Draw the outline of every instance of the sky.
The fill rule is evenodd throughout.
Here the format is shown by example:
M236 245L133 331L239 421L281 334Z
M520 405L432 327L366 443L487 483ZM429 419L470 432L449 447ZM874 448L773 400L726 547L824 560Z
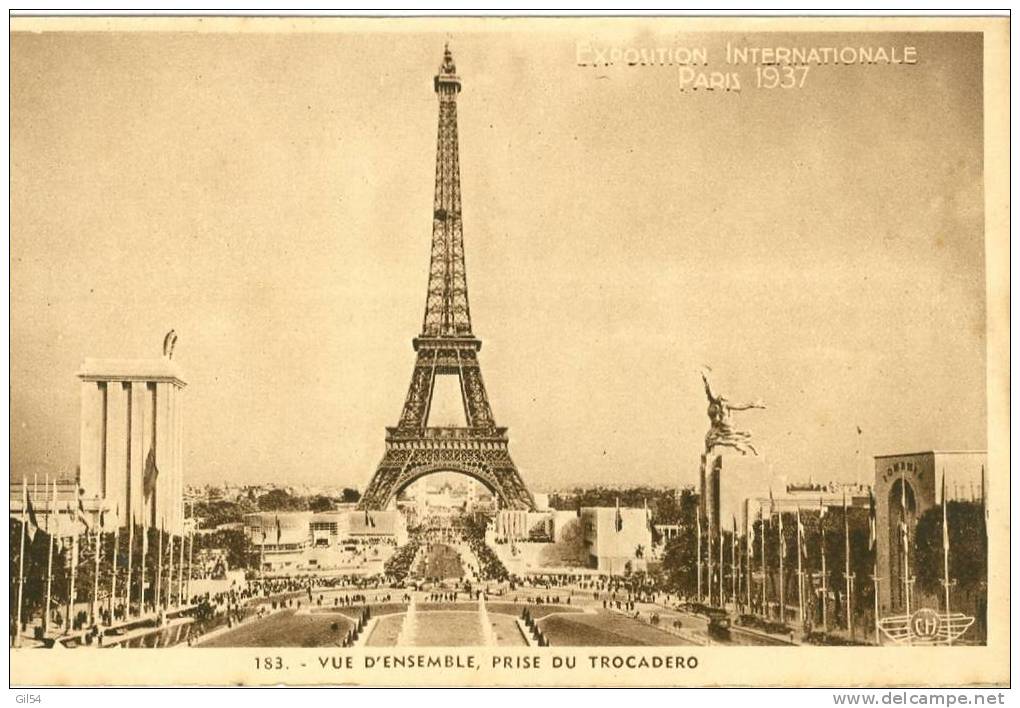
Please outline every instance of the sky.
M415 362L411 341L421 328L429 253L437 109L432 80L448 39L464 85L458 105L466 260L474 333L482 339L481 365L496 421L509 428L512 454L527 485L538 491L583 484L693 484L708 425L700 368L711 366L714 386L732 400L764 399L768 410L734 414L753 435L764 466L791 479L852 480L868 473L870 455L933 449L986 449L981 37L974 34L684 34L682 23L586 27L552 22L541 31L516 31L504 21L480 23L451 34L436 22L425 31L366 32L342 23L288 32L15 32L11 43L11 477L73 473L78 455L80 390L76 374L84 358L157 358L166 330L177 330L176 360L186 373L185 482L365 485L383 454L384 426L396 424ZM755 88L755 68L722 65L725 41L754 45L915 46L917 65L811 67L800 89ZM681 91L677 66L578 67L578 41L605 47L707 47L711 70L740 71L741 92Z

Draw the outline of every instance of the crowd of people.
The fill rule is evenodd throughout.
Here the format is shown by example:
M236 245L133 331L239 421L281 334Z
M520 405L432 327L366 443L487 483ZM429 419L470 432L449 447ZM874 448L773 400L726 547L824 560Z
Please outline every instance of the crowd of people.
M430 603L453 602L457 601L460 593L457 591L450 591L448 592L430 592L425 597L425 601ZM468 600L472 596L468 593Z
M417 538L412 537L407 544L400 546L390 558L385 562L384 571L386 577L393 583L402 583L408 576L421 544L421 541Z
M371 602L378 603L388 603L392 601L392 596L390 593L378 594L371 597L367 595L359 593L349 594L337 595L331 598L333 607L356 607L366 605ZM324 605L328 607L330 603L330 598L323 594L319 594L314 600L315 605L319 607ZM309 602L313 599L311 593L309 593Z
M532 629L538 643L543 640L541 631L527 610L528 606L589 603L601 609L632 613L640 602L669 606L684 600L659 588L643 573L624 577L608 577L585 573L552 573L519 577L512 574L485 540L484 526L472 519L463 518L417 529L406 544L399 547L386 563L382 574L370 575L341 574L329 575L304 574L266 577L257 571L248 572L244 578L233 581L228 589L195 595L183 607L195 620L193 638L223 626L232 627L252 617L263 616L277 610L303 607L367 609L374 604L397 602L410 603L412 598L408 592L395 596L391 591L413 580L419 590L427 590L422 602L441 603L477 599L483 592L524 604L525 612L522 616ZM426 583L416 563L434 543L454 548L466 572L454 587ZM76 628L87 628L88 617L74 617ZM337 639L347 644L356 640L359 631L354 631L348 637ZM124 612L122 606L114 609L115 620ZM107 610L103 609L102 620L108 624Z
M472 537L467 539L470 547L478 562L478 576L480 580L502 582L510 579L510 574L505 566L483 539Z

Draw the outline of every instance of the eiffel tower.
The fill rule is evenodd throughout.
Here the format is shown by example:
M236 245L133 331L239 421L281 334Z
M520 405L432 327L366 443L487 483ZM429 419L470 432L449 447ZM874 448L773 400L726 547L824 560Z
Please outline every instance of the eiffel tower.
M465 268L461 207L456 101L462 86L448 45L433 85L439 101L439 117L431 256L422 334L412 340L417 359L398 426L386 428L386 451L358 507L364 510L385 509L401 490L424 475L446 471L465 474L481 482L493 493L502 509L535 509L535 504L509 454L507 428L496 426L481 375L478 357L482 342L472 334ZM427 425L437 375L457 375L466 422L466 427L431 427Z

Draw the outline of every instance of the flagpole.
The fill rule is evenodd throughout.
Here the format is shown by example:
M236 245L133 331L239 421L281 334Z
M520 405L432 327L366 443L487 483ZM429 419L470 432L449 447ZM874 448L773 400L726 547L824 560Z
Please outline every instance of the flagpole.
M797 557L798 599L798 616L800 625L803 626L804 622L803 571L802 563L803 553L802 545L803 527L800 514L800 506L798 505L796 509L797 529Z
M698 602L702 602L703 598L702 591L702 563L701 548L702 542L701 533L700 504L696 509L696 549L697 591Z
M193 551L194 527L189 530L188 574L187 581L187 594L190 603L191 593L191 586L193 570ZM194 504L192 504L192 525L194 525Z
M740 600L739 592L739 570L737 564L737 546L738 542L737 537L737 529L735 516L732 516L732 523L733 528L731 540L731 565L732 597L734 605L736 608Z
M873 582L873 596L874 606L873 610L875 638L875 645L880 647L881 643L880 629L879 582L877 558L877 534L875 504L874 491L869 489L869 550L872 556L873 566L873 572L871 577Z
M30 517L30 521L35 529L29 537L29 545L33 544L35 535L39 532L39 528L34 506L33 507L33 513ZM38 476L36 472L33 476L33 485L31 498L35 499L37 501L40 499L38 491ZM45 627L45 618L42 623Z
M750 529L746 528L749 523L753 526L753 522L750 518L750 510L745 508L745 540L746 562L746 571L745 575L746 591L745 595L748 614L752 612L752 584L753 574L752 570L753 552L753 539Z
M763 617L767 617L767 571L766 544L765 523L763 513L763 509L759 506L759 520L760 522L759 529L761 552L762 581L761 588L761 612Z
M139 583L140 589L139 616L145 615L145 587L146 559L148 552L148 529L145 517L147 510L143 509L143 516L141 525L142 539L141 555L139 564L140 572L140 579Z
M822 593L822 621L823 633L827 634L827 573L824 518L826 510L822 502L821 511L819 518L819 522L821 542L821 567L822 581L821 585Z
M851 573L848 510L846 498L846 492L844 487L843 496L844 544L844 551L845 561L844 574L846 593L846 620L848 632L851 639L853 638L852 603L852 589L853 577Z
M113 626L117 598L116 593L117 568L119 557L119 530L120 526L119 511L119 503L116 512L114 537L113 542L113 551L111 561L111 581L109 617L109 625Z
M263 525L262 530L262 537L260 546L259 567L259 575L260 585L263 585L264 553L267 535Z
M879 579L877 570L877 561L873 568L873 574L872 578L873 582L874 606L875 641L876 646L881 644L880 631L879 608Z
M174 574L174 535L171 529L168 540L168 544L169 566L167 580L166 604L167 610L172 606L173 598Z
M91 620L93 625L98 625L98 600L101 546L101 522L96 524L95 538L94 565L94 576L93 591L91 607ZM100 521L104 512L100 510Z
M134 523L134 510L133 506L129 504L128 525L128 552L127 565L126 584L125 620L129 618L131 614L131 605L133 570L133 563Z
M982 514L982 528L985 542L986 558L989 538L988 533L988 528L989 512L987 502L987 487L985 466L982 463L981 468L980 486ZM987 563L986 565L985 601L981 606L982 610L981 615L982 631L987 635L988 622L987 603Z
M27 482L23 476L22 483L22 501L21 518L18 585L17 616L14 639L14 647L20 647L22 643L21 635L22 633L22 618L24 579L24 567L25 541L27 520Z
M718 519L719 547L719 597L720 602L719 607L725 607L725 601L724 594L725 590L724 577L724 538L720 514Z
M71 617L76 614L75 610L76 596L76 569L78 562L78 519L74 518L74 533L72 537L72 548L71 569L70 592L69 601L68 622L72 632L74 629L74 621Z
M945 610L947 621L950 615L950 583L949 560L949 544L948 521L947 509L948 503L946 492L946 476L945 469L943 469L942 484L942 514L943 558L943 576ZM947 634L947 644L952 645L952 634Z
M163 527L162 521L157 533L157 555L156 582L154 600L154 612L158 612L162 604L162 585L163 545Z
M906 505L905 482L904 476L901 473L901 515L902 521L901 530L904 564L903 572L904 594L905 609L908 616L911 614L910 607L910 577L909 554L909 529L907 520Z
M713 585L713 567L711 521L711 516L706 513L706 574L707 596L707 604L711 605L713 601L713 595L712 591Z
M778 518L779 556L779 584L780 620L784 625L786 621L785 614L785 591L784 572L785 540L783 530L783 515L781 509Z
M184 605L184 562L185 540L182 528L182 534L180 546L179 563L178 591L177 595L178 601L178 608Z
M54 480L52 485L46 523L46 530L48 537L48 547L47 580L45 606L43 625L44 633L49 630L49 625L51 609L53 567L54 535L50 527L50 518L54 512L56 500L56 480ZM46 486L49 487L48 474L46 480Z

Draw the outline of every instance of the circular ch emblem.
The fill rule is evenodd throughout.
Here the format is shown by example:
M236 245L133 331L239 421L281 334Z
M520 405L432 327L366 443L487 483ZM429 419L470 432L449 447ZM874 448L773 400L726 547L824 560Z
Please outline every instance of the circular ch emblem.
M911 628L915 637L924 640L932 640L937 637L941 620L940 616L935 610L928 608L922 608L913 613L911 617Z

